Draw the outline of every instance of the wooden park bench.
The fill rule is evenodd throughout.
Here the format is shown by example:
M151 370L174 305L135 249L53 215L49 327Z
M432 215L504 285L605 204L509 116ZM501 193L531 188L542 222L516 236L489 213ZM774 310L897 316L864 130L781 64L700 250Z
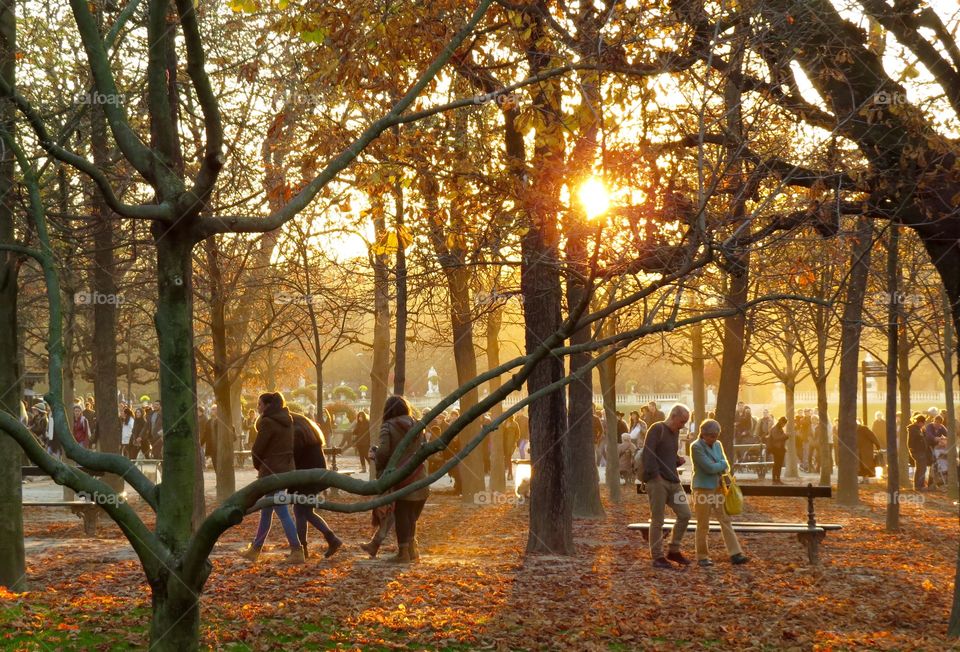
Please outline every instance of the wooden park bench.
M746 462L733 462L733 471L735 475L739 471L746 471L756 473L758 479L763 480L769 470L771 470L773 465L772 462L762 461L750 461Z
M809 562L813 564L819 563L819 545L825 538L827 532L842 530L842 524L817 524L814 505L815 498L832 498L832 488L828 486L815 486L811 484L804 486L782 485L758 485L738 484L744 496L798 498L807 498L807 523L797 523L742 521L733 521L734 532L752 535L757 534L795 534L799 543L806 548ZM630 524L628 529L639 530L645 539L649 538L650 521ZM672 528L675 519L664 519L664 531ZM711 520L710 529L711 533L720 531L719 523ZM637 483L637 494L645 494L645 485ZM695 531L696 525L693 519L687 528ZM683 484L684 491L690 493L691 489L689 484Z
M101 506L92 501L75 498L71 500L25 500L21 503L24 507L39 508L56 507L69 509L79 518L83 520L85 534L90 537L96 537L98 517ZM49 477L43 470L35 466L21 467L21 476L26 477ZM103 472L86 469L79 469L83 472L93 476L103 476ZM121 500L126 501L126 493L122 492L119 496Z
M751 443L747 444L734 444L734 463L746 462L765 461L765 446L761 443Z

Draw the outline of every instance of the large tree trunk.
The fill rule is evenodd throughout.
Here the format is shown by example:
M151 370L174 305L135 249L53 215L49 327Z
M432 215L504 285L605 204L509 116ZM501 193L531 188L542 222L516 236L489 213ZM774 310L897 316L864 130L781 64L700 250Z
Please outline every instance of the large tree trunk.
M566 408L564 392L557 390L530 403L530 440L532 467L529 534L526 549L527 554L551 554L572 555L574 551L572 528L572 502L565 480L565 458L562 438L566 430ZM561 324L561 292L558 274L557 235L552 215L534 215L531 227L522 238L522 259L521 286L524 303L525 337L526 353L532 353L557 332ZM564 377L564 362L557 356L548 356L537 363L527 381L528 394L531 395Z
M94 392L97 416L96 427L100 451L119 454L121 442L121 424L119 416L117 372L117 318L118 290L114 235L116 227L112 214L101 193L91 186L94 227L94 254L93 291L107 300L93 301L93 333L91 345L91 352L94 380ZM90 112L91 124L91 141L94 164L103 169L109 165L109 154L107 150L107 126L101 103L92 103ZM117 490L123 490L124 479L110 475L106 480Z
M476 352L474 346L469 287L470 271L466 266L445 267L444 271L447 278L450 298L454 354L459 385L463 385L477 376L477 367ZM485 488L484 458L487 451L487 442L483 442L461 461L459 467L463 502L474 503L476 494L483 492ZM467 425L457 436L463 448L480 433L480 424L475 421ZM463 413L475 406L479 398L478 390L474 387L460 398L460 412Z
M569 473L568 480L573 502L573 516L578 517L598 517L604 514L599 492L599 478L594 455L593 420L593 376L592 371L568 385L568 424L565 442L566 459ZM567 277L566 284L568 310L572 311L583 301L589 299L577 274L586 272L586 253L584 243L587 234L581 228L578 234L572 233L567 240L566 251L568 262L575 271ZM588 352L569 355L569 373L573 374L589 365L593 356ZM591 330L588 325L571 334L570 345L586 344L591 339ZM619 474L611 491L611 497L615 493L619 494ZM611 464L608 457L608 485Z
M746 358L745 333L745 316L742 312L723 318L724 330L722 364L717 396L716 417L721 426L721 440L725 450L734 452L735 419L736 405L738 401L742 367ZM726 307L740 307L747 301L749 286L748 260L744 260L742 264L729 274L729 288L725 298Z
M26 590L25 560L23 534L21 472L20 467L21 449L6 433L0 432L0 585L14 591ZM19 261L14 253L0 251L0 409L19 417L21 395L17 314ZM0 150L0 243L12 245L15 241L13 202L15 167L13 153L6 147ZM0 4L0 75L12 88L15 78L16 28L15 3L8 1ZM0 117L7 132L13 134L15 110L11 102L5 102Z
M859 465L856 426L860 337L863 326L863 304L867 286L872 245L872 229L870 220L866 217L860 217L851 256L851 269L842 319L840 368L839 375L839 430L834 436L839 438L838 455L838 479L837 502L846 505L854 505L859 502L858 487Z
M155 321L159 347L163 437L163 481L160 485L156 526L157 535L177 558L182 553L193 532L196 520L195 501L198 482L202 491L202 474L198 477L197 406L193 328L192 239L189 234L157 224L153 229L157 250L158 300ZM199 619L198 594L187 590L174 576L177 568L165 568L163 579L151 586L154 598L154 618L151 628L151 649L182 651L196 649L199 638Z
M187 652L198 649L200 636L200 590L194 591L188 586L184 586L184 582L174 569L163 569L161 579L153 589L152 598L152 618L150 632L150 650L158 652Z

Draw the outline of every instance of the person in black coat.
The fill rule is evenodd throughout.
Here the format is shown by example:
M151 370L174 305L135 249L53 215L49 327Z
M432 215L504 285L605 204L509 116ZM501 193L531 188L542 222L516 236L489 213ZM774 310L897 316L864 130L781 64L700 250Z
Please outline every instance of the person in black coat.
M305 558L309 558L308 545L308 523L313 525L322 533L328 544L324 557L329 558L341 548L343 543L328 526L324 519L315 512L315 506L319 500L319 494L326 489L326 485L319 483L293 491L294 517L297 533ZM315 469L327 469L323 448L325 441L323 434L318 425L303 414L291 413L294 431L293 453L296 470Z
M932 461L923 431L926 424L926 417L921 414L916 414L907 429L908 433L908 446L910 454L914 461L915 467L914 484L915 490L920 491L926 489L926 470Z
M258 411L261 415L257 422L258 436L252 452L253 465L258 472L258 479L295 470L293 450L294 440L293 422L282 395L274 392L261 394L258 403ZM256 562L271 528L274 513L278 516L291 549L286 561L290 563L303 563L305 559L297 534L296 528L287 506L289 499L284 489L273 494L274 505L261 510L260 521L255 538L248 548L241 553L242 557Z
M417 522L429 495L429 487L425 486L408 493L394 502L394 516L399 553L388 561L398 563L406 563L419 560L419 546L416 537ZM409 431L415 424L409 403L401 396L394 395L387 398L384 409L380 431L379 444L374 451L378 478L382 475L389 461ZM407 446L397 462L397 468L401 467L426 441L422 430ZM427 477L426 465L422 462L411 474L392 487L390 492Z

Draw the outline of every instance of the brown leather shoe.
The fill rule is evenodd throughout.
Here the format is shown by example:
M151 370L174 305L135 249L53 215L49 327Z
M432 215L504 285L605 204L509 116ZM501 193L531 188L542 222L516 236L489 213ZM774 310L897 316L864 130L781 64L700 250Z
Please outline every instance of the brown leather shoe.
M667 554L666 559L667 559L683 566L687 566L691 564L691 560L685 557L681 552L677 551L672 551Z
M255 547L251 544L245 549L240 553L240 556L252 562L256 562L257 561L261 551L261 548Z

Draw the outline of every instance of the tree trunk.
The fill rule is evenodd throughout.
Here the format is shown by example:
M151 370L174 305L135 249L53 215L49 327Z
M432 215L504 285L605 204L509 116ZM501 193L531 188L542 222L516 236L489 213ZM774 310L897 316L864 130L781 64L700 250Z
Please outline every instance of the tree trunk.
M215 237L210 237L204 244L208 262L207 272L210 286L210 328L213 353L212 383L217 407L216 418L212 424L215 449L213 460L216 477L216 495L218 503L227 499L236 489L234 465L233 466L234 450L231 423L234 412L232 400L231 372L227 347L227 299L219 259L218 244Z
M704 366L703 333L702 322L698 322L691 327L691 376L693 399L693 409L694 417L697 423L702 422L706 417L705 371Z
M93 292L106 300L93 300L93 331L90 349L93 369L97 440L101 451L109 453L119 453L121 444L121 424L118 405L117 322L118 290L114 235L117 226L113 215L100 191L91 185L91 202L94 227L94 249ZM102 104L95 102L90 105L91 145L94 164L102 170L109 166L107 126ZM107 476L106 481L116 490L123 490L124 480L115 476ZM103 13L98 11L97 16L102 25Z
M839 376L839 427L835 437L839 437L838 448L838 478L837 501L845 505L856 505L859 501L858 485L859 467L859 456L857 443L856 418L859 374L858 369L861 331L863 327L863 306L869 274L870 254L872 247L872 229L870 220L866 217L860 217L851 256L851 269L843 313L840 349L841 353Z
M600 445L605 447L607 460L605 468L605 480L611 500L616 503L622 502L622 494L619 482L619 473L614 474L611 470L613 464L612 459L618 459L618 457L611 458L610 433L613 432L615 436L617 422L616 381L617 376L616 369L616 353L601 363L599 371L600 382L604 408L605 435ZM595 457L591 456L591 460L596 465Z
M908 447L907 427L911 417L911 400L910 393L911 389L910 374L910 346L909 335L906 328L906 316L902 304L894 299L897 295L891 293L891 302L894 306L898 315L898 343L897 347L898 359L897 369L900 398L901 424L900 422L898 451L901 489L911 489L908 466L910 458ZM902 288L902 270L897 273L898 283Z
M505 464L507 464L506 455L512 453L512 449L507 452L503 436L503 426L494 431L488 436L491 443L491 466L489 486L491 492L506 492L506 473ZM500 347L499 338L502 316L502 308L498 307L491 310L487 318L486 341L487 364L488 370L500 366ZM499 376L488 380L488 391L492 393L501 387L501 381ZM491 416L494 420L502 415L502 404L498 403L490 411Z
M404 244L404 205L403 188L398 178L394 186L394 194L396 214L396 232L398 245L396 256L396 326L394 376L394 394L401 395L405 393L407 322L408 311L407 304L407 268Z
M957 444L955 396L953 391L954 381L954 356L956 352L955 332L953 326L951 305L944 289L941 287L941 296L944 315L945 319L943 341L944 361L943 374L945 390L945 407L947 412L948 440L948 460L957 460ZM947 493L949 498L956 500L960 495L957 467L956 463L948 463Z
M150 650L158 652L190 652L199 648L200 630L200 590L193 591L173 570L163 569L161 578L152 588L152 618L150 632Z
M735 419L736 405L738 401L741 372L746 356L745 337L745 315L741 312L723 319L724 330L722 364L717 396L716 417L721 426L721 440L725 450L734 452ZM742 265L728 275L730 284L726 297L726 307L740 307L747 301L749 286L748 262L744 261Z
M387 397L390 360L390 307L388 269L384 255L375 255L373 259L374 281L374 317L373 354L371 366L370 393L371 400L369 417L371 437L375 443L379 435L384 405ZM386 233L382 212L374 218L375 233L378 240Z
M161 541L178 554L192 533L197 484L202 482L202 469L198 468L197 411L193 328L192 241L189 234L157 224L153 228L157 251L158 299L155 321L159 348L163 438L163 482L159 484L159 503L156 530Z
M816 434L820 453L820 474L819 485L830 486L832 470L832 448L828 435L831 424L829 417L825 369L821 366L822 375L816 381L817 397L817 403L819 422Z
M447 279L450 298L454 356L459 384L463 385L478 376L476 354L474 346L469 286L470 278L470 269L460 265L459 267L445 267L444 271ZM487 450L487 442L483 442L469 454L459 465L463 502L474 504L476 494L483 492L486 487L484 467ZM480 433L480 424L475 421L466 426L457 436L463 448ZM463 413L475 406L479 398L478 390L473 388L460 398L460 412Z
M785 464L785 468L783 472L783 477L792 478L799 478L799 469L795 425L795 418L796 414L795 405L795 397L796 385L791 374L788 381L784 383L785 389L785 414L787 421L785 432L788 436L786 449Z
M899 234L897 225L891 223L887 262L887 272L888 294L891 299L888 303L886 393L886 413L887 429L886 436L887 458L887 486L886 531L895 532L900 530L899 513L899 498L901 487L901 465L898 461L900 457L897 444L898 434L896 423L897 399L896 395L898 380L897 366L898 362L898 310L896 302L892 300L898 293L898 280L897 267Z
M599 490L599 478L595 458L593 428L593 376L592 371L568 385L568 423L566 435L564 439L570 491L572 496L574 517L598 517L604 515ZM574 310L585 298L586 292L577 274L586 272L586 253L584 244L587 234L580 225L570 224L571 233L567 240L566 251L568 263L576 270L567 277L566 284L568 310ZM592 358L590 352L574 353L569 356L569 373L573 374L589 365ZM585 326L572 334L569 341L570 345L586 344L591 338L591 326ZM619 499L619 475L611 491L611 497L616 493ZM608 485L611 465L608 456Z
M554 391L530 403L530 441L532 465L529 532L526 550L527 554L549 554L572 555L574 551L572 528L572 501L566 484L565 457L562 438L566 430L566 408L564 392ZM558 239L553 215L533 215L531 227L522 238L521 287L524 303L525 347L527 354L532 353L557 332L561 324L561 295L556 244ZM556 356L548 356L537 363L527 381L528 394L531 395L564 377L564 362Z
M0 585L16 592L27 590L23 537L21 462L21 450L14 440L0 431ZM0 409L19 418L21 394L18 333L18 283L19 261L13 252L0 252ZM16 242L13 206L15 163L13 153L5 146L0 153L0 243L11 244ZM6 83L13 87L15 78L16 28L15 3L7 1L0 4L0 73ZM0 110L4 128L11 134L15 133L14 121L16 112L11 102L6 102Z

